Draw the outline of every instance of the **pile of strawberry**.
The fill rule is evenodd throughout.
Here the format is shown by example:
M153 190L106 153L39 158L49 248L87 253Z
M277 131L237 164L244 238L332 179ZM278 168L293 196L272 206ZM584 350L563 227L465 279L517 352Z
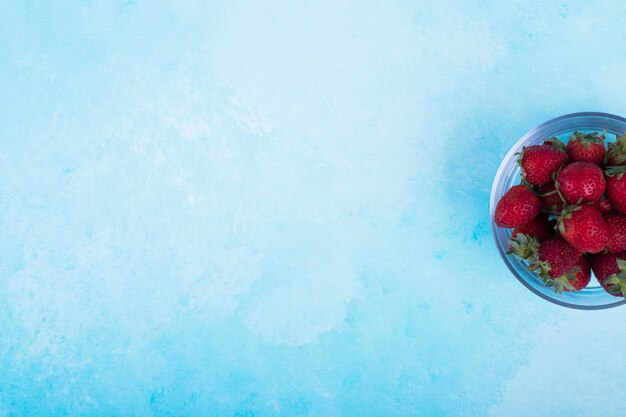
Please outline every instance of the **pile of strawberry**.
M619 297L626 297L626 175L626 134L619 136L605 148L605 134L574 132L566 145L557 138L550 138L541 145L525 147L519 157L522 180L521 184L511 187L498 203L495 211L494 220L499 227L512 228L509 253L528 261L528 270L533 271L541 278L546 286L551 287L557 292L582 290L591 280L591 270L600 284L609 294Z

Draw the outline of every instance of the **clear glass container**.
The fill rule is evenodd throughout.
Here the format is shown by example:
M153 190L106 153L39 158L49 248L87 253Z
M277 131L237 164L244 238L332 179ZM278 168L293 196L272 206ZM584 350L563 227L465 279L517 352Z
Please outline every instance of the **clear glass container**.
M562 116L544 123L527 133L512 147L503 160L495 177L492 188L490 202L490 214L492 230L496 245L504 262L515 277L530 290L546 300L562 306L578 309L602 309L614 307L625 304L626 300L607 294L593 276L587 287L580 291L557 294L550 288L545 287L539 277L535 274L526 270L527 262L506 254L509 247L508 241L512 230L498 227L493 220L495 208L499 200L510 187L520 182L520 169L517 163L517 152L521 151L523 147L542 143L545 139L555 136L566 142L573 131L588 132L606 130L607 134L606 142L614 141L616 135L626 132L626 118L604 113L588 112L582 112Z

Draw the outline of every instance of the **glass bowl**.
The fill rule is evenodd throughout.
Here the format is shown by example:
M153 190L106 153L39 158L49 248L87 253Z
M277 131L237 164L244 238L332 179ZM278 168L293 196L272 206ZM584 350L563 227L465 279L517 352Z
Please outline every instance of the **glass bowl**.
M554 136L566 142L570 134L574 131L586 132L606 130L607 134L606 143L614 140L616 135L626 132L626 119L621 117L610 114L593 112L582 112L562 116L544 123L527 133L512 147L503 160L498 170L493 183L490 201L490 214L492 230L496 245L504 262L516 278L531 291L546 300L565 307L590 310L595 309L605 309L625 304L626 300L607 294L593 276L587 287L580 291L557 294L550 288L545 287L539 277L535 274L526 270L527 262L506 253L509 248L509 238L512 230L498 227L493 220L496 204L508 189L513 185L520 183L520 168L517 164L517 152L521 152L523 147L542 143L545 139Z

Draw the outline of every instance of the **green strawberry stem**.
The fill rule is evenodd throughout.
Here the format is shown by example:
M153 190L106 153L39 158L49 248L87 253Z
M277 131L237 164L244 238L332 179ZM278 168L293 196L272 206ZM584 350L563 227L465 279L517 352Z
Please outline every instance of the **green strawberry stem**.
M534 189L532 185L532 184L529 183L523 175L521 178L520 185L523 185L530 191L534 194L539 197L540 196ZM523 172L523 169L522 170Z
M606 175L610 177L617 176L618 180L622 180L621 179L626 171L626 165L622 165L624 166L609 166L605 171Z
M558 217L561 213L557 205L552 205L550 206L542 206L541 211L550 215L552 215L558 218ZM565 202L561 194L558 190L554 190L542 195L539 195L539 197L543 197L550 196L554 194L558 194L559 198L564 204Z
M626 260L617 259L617 264L620 270L617 274L613 274L606 278L605 284L608 292L614 295L621 295L622 297L626 297Z
M586 134L576 131L573 134L573 138L578 140L582 143L585 148L589 148L590 144L598 144L602 143L605 138L605 134L606 130L604 130L601 136L598 132L594 132Z
M558 194L561 200L565 203L566 201L564 197L559 188L560 188L560 184L558 180L558 176L565 165L564 163L553 175L553 179L555 187L555 190Z
M539 245L539 241L535 237L529 236L525 234L520 233L513 237L509 241L510 245L510 249L505 253L509 254L513 254L521 259L530 260L535 260L538 255Z
M617 136L615 142L608 143L607 158L613 158L617 164L623 164L626 160L626 131L622 136Z
M544 281L550 276L548 274L551 268L549 262L545 261L541 261L537 258L530 262L526 269L530 272L536 272L539 277Z
M565 229L564 220L572 218L572 213L576 211L581 209L581 200L579 200L576 205L566 205L560 214L557 219L557 223L556 228L561 234L565 234Z
M567 289L574 292L575 288L571 282L576 280L576 275L580 269L577 265L569 272L561 276L554 278L549 278L544 281L547 287L552 287L555 292L560 294Z
M547 287L551 287L557 293L561 293L567 289L571 291L575 290L575 288L571 282L576 280L576 274L580 271L580 267L576 266L569 272L558 277L551 277L549 273L551 269L550 265L548 261L540 261L538 259L528 265L527 270L531 272L536 272L539 277Z
M542 197L547 197L558 193L558 190L556 189L553 190L543 194L537 194Z

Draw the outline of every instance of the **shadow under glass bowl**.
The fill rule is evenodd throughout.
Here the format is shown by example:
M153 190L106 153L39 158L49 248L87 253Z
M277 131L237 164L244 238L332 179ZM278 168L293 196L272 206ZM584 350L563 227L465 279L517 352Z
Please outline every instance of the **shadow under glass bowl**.
M537 295L549 301L562 306L578 309L605 309L625 304L626 300L608 294L593 277L587 287L580 291L557 294L550 288L545 287L539 277L535 274L526 270L527 263L514 256L507 255L511 230L498 227L493 220L495 208L500 199L512 185L520 184L520 169L517 163L517 152L521 152L523 147L542 143L545 139L555 136L566 142L570 134L574 131L589 132L607 130L607 142L614 140L614 135L620 135L626 131L626 119L621 117L609 114L592 112L582 112L562 116L551 120L542 124L526 134L512 147L503 160L499 168L493 183L490 201L490 214L492 230L497 248L505 264L521 283Z

